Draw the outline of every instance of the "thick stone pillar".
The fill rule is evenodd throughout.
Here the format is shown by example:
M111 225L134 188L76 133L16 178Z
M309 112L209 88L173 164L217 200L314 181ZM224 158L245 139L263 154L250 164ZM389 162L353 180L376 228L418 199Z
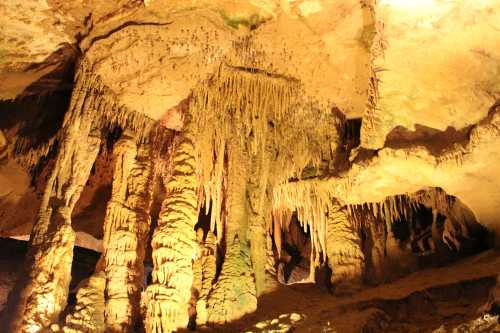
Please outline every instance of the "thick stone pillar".
M220 275L208 298L208 322L220 324L235 320L256 310L257 304L255 282L246 234L249 222L249 211L247 195L248 169L247 163L248 159L238 142L229 142L228 180L226 196L227 209L225 227L225 240L226 250Z
M146 294L147 310L145 324L147 333L163 333L176 331L179 327L187 327L189 319L188 311L193 279L192 263L197 251L196 238L194 228L198 218L196 164L193 144L190 139L182 136L176 144L172 160L172 173L163 179L166 186L166 198L163 202L156 229L152 239L152 256L154 267L152 274L152 283L147 289Z
M357 289L361 286L364 271L365 261L361 245L361 240L351 221L349 219L345 209L342 209L339 205L335 205L329 212L327 223L327 239L326 248L328 264L332 272L331 281L337 293L349 292Z
M91 170L100 148L100 133L92 128L92 117L89 104L89 94L76 87L76 93L73 97L72 105L64 124L64 133L54 168L46 186L40 209L38 218L34 225L30 240L30 246L25 262L24 271L17 286L11 294L8 307L5 313L9 321L8 332L32 333L45 331L50 325L59 322L59 315L66 305L69 285L71 278L71 268L75 238L75 233L71 226L71 215L74 207L88 179Z
M111 200L108 204L104 225L104 256L106 279L106 309L105 314L106 332L126 333L135 331L134 326L140 314L140 299L144 281L144 264L145 248L150 225L150 210L152 198L154 175L153 160L150 147L145 143L137 144L134 136L129 136L125 132L115 145L113 150L115 163Z
M262 151L259 155L252 158L251 172L247 189L247 193L249 204L249 231L251 258L253 269L255 275L256 295L259 296L264 293L266 286L266 264L267 258L266 243L266 224L271 216L271 206L270 201L267 195L267 191L269 174L270 162L266 151Z

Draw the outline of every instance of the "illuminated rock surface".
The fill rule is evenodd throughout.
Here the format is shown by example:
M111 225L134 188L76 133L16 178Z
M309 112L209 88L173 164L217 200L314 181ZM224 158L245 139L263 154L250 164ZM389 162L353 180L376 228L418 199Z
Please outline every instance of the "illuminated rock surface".
M188 329L203 332L495 332L499 321L500 151L500 0L371 0L238 0L127 0L111 1L7 0L0 4L0 237L0 308L0 328L14 333L57 332L173 332Z

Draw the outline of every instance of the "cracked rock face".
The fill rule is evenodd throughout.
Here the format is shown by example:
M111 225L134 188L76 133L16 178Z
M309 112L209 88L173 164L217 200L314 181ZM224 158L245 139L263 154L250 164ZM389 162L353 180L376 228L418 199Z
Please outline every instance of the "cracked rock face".
M182 328L220 329L235 322L258 331L289 330L309 316L294 320L279 315L296 311L290 308L271 313L256 325L247 322L270 293L279 293L281 284L308 283L326 284L323 294L359 295L365 288L454 262L500 244L500 40L500 1L302 0L244 1L180 0L61 1L57 0L11 1L0 4L0 147L0 236L29 240L22 271L0 316L12 332L173 332ZM72 299L69 288L80 281L72 280L73 247L86 247L103 253ZM450 323L442 328L490 330L498 310L497 286L483 308L486 316ZM396 323L386 315L389 304L363 312L374 332ZM474 278L490 278L499 272L479 270ZM464 273L450 283L471 279L470 273Z

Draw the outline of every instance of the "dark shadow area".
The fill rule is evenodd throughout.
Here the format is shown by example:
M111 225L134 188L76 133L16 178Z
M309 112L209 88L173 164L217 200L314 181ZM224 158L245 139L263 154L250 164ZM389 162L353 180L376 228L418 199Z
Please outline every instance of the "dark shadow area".
M305 232L303 227L301 226L296 213L294 213L291 218L291 222L286 230L282 230L282 240L281 255L278 259L278 279L281 284L290 284L302 282L308 278L310 273L310 264L311 246L310 233L308 229Z
M396 149L407 148L420 145L425 147L434 155L438 155L455 144L464 144L468 141L470 132L473 126L472 125L458 130L450 126L444 131L439 130L422 125L416 123L415 127L415 131L411 131L401 126L396 127L387 135L384 147Z

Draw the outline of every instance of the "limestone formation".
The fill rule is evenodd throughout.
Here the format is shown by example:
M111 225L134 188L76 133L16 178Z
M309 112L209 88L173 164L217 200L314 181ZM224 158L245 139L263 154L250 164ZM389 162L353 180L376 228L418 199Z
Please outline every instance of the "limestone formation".
M11 0L0 3L0 258L0 295L11 293L1 316L0 330L18 333L57 332L166 333L190 329L236 331L248 326L253 330L293 330L288 314L296 303L308 314L299 317L314 331L409 329L418 321L423 331L442 330L494 330L499 301L493 285L500 241L500 148L500 0L272 0L196 0L131 0L109 1ZM443 299L434 304L441 312L437 318L426 304L412 293L474 280L483 289L458 297L446 288ZM4 259L3 237L29 241L21 272L1 278L11 258ZM248 322L259 307L272 318L258 318L259 325ZM429 309L421 321L407 307ZM80 247L88 248L88 265L80 263ZM462 296L468 301L453 310L441 303L457 303ZM477 319L477 303L486 316ZM11 289L12 275L20 277ZM403 317L413 321L404 328Z
M111 199L108 204L106 216L104 223L104 255L106 278L106 330L110 332L133 332L135 324L139 317L140 294L144 286L144 261L146 244L150 222L150 209L152 197L154 174L153 157L149 145L145 143L137 143L135 138L124 133L114 146L115 167Z
M360 238L355 229L345 210L338 206L328 212L328 219L326 227L326 253L328 264L332 271L331 282L339 293L354 290L361 287L365 266L365 261Z
M207 322L212 323L223 324L240 318L247 314L254 312L257 308L257 302L254 277L251 268L250 250L246 245L236 237L231 245L229 243L226 252L225 260L222 267L222 271L209 296L207 304L208 312Z
M88 108L93 106L92 96L88 96L80 86L76 89L72 99L72 104L65 120L64 135L54 168L46 186L38 219L34 226L30 239L30 249L27 255L25 265L26 273L22 276L9 304L11 310L9 327L10 331L29 332L39 332L48 329L52 323L57 322L59 314L64 310L71 276L71 268L73 248L75 240L75 234L71 226L71 213L84 187L100 147L100 134L93 126L92 113Z
M97 333L105 331L105 322L104 318L105 308L105 299L104 292L106 284L106 281L104 272L96 273L87 280L83 282L78 291L76 296L77 300L76 304L72 312L66 316L65 324L61 330L65 333Z
M181 137L176 144L172 159L172 166L169 174L164 174L166 197L162 205L157 227L153 235L152 242L153 251L152 255L154 267L152 274L152 282L147 289L147 312L145 320L146 332L175 332L178 328L187 326L189 318L188 309L193 279L192 262L197 253L196 238L194 228L197 217L197 188L196 167L192 140L186 137Z
M216 261L217 247L215 235L210 231L208 231L202 247L199 261L201 270L201 280L199 285L200 287L196 304L196 324L201 325L206 324L208 315L207 310L207 304L208 296L216 277Z

